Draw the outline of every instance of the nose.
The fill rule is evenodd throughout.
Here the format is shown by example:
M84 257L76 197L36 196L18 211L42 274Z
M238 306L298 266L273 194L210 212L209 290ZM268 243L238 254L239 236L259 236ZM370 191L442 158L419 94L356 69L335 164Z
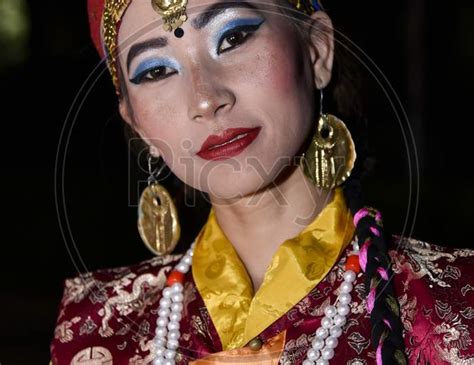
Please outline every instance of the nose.
M218 115L230 111L235 103L235 94L229 90L219 78L216 73L201 66L191 69L190 82L188 90L188 115L191 121L212 121L216 119Z

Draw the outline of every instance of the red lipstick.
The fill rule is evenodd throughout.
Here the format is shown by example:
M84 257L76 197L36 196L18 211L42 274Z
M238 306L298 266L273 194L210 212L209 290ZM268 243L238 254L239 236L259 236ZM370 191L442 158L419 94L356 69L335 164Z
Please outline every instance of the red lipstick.
M223 160L238 155L248 146L253 142L258 135L262 127L257 127L255 128L231 128L227 129L220 135L210 135L204 142L201 147L200 151L197 152L197 155L206 160Z

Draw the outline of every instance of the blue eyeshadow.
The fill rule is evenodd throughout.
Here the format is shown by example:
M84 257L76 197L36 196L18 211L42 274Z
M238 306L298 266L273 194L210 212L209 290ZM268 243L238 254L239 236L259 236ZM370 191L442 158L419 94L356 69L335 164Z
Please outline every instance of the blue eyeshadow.
M131 82L138 83L139 79L147 73L152 70L159 67L167 67L172 68L180 72L180 66L173 60L166 58L159 58L153 58L147 59L143 61L139 64L135 70L131 79Z
M240 19L235 19L225 24L225 25L217 34L214 40L214 43L218 43L221 39L223 35L230 30L242 26L257 26L264 22L264 18L238 18Z

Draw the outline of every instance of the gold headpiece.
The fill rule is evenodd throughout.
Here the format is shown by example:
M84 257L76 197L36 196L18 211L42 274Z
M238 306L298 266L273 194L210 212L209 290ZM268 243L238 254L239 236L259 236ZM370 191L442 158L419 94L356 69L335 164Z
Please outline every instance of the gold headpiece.
M106 0L104 10L102 21L103 23L103 31L102 35L107 59L109 69L113 82L118 94L120 89L117 71L116 57L118 37L118 26L128 6L131 2L131 0Z
M154 10L163 18L163 29L166 31L174 31L184 23L187 19L186 10L187 0L152 0L151 2Z

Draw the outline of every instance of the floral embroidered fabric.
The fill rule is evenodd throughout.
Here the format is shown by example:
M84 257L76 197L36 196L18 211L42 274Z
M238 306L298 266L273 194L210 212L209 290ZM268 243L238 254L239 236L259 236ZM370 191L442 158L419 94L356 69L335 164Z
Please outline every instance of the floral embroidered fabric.
M95 360L97 364L149 364L153 357L153 341L158 304L167 275L180 258L178 254L162 258L155 258L134 266L88 273L81 278L67 279L51 350L52 365L81 364L88 360ZM393 237L390 254L393 261L395 291L400 303L406 348L410 364L474 364L474 346L472 340L474 329L474 251L466 249L452 250L414 240ZM342 280L343 264L347 254L343 256L324 279L286 313L258 334L265 344L284 337L284 345L278 348L277 358L279 364L300 364L305 356L315 330L320 324L325 306L335 300L334 290ZM184 295L184 314L181 324L180 347L176 363L187 364L223 350L217 332L189 271L186 277ZM371 325L365 308L363 279L359 277L356 281L350 313L333 362L339 364L374 364L375 352L370 342ZM251 363L258 363L258 350Z

